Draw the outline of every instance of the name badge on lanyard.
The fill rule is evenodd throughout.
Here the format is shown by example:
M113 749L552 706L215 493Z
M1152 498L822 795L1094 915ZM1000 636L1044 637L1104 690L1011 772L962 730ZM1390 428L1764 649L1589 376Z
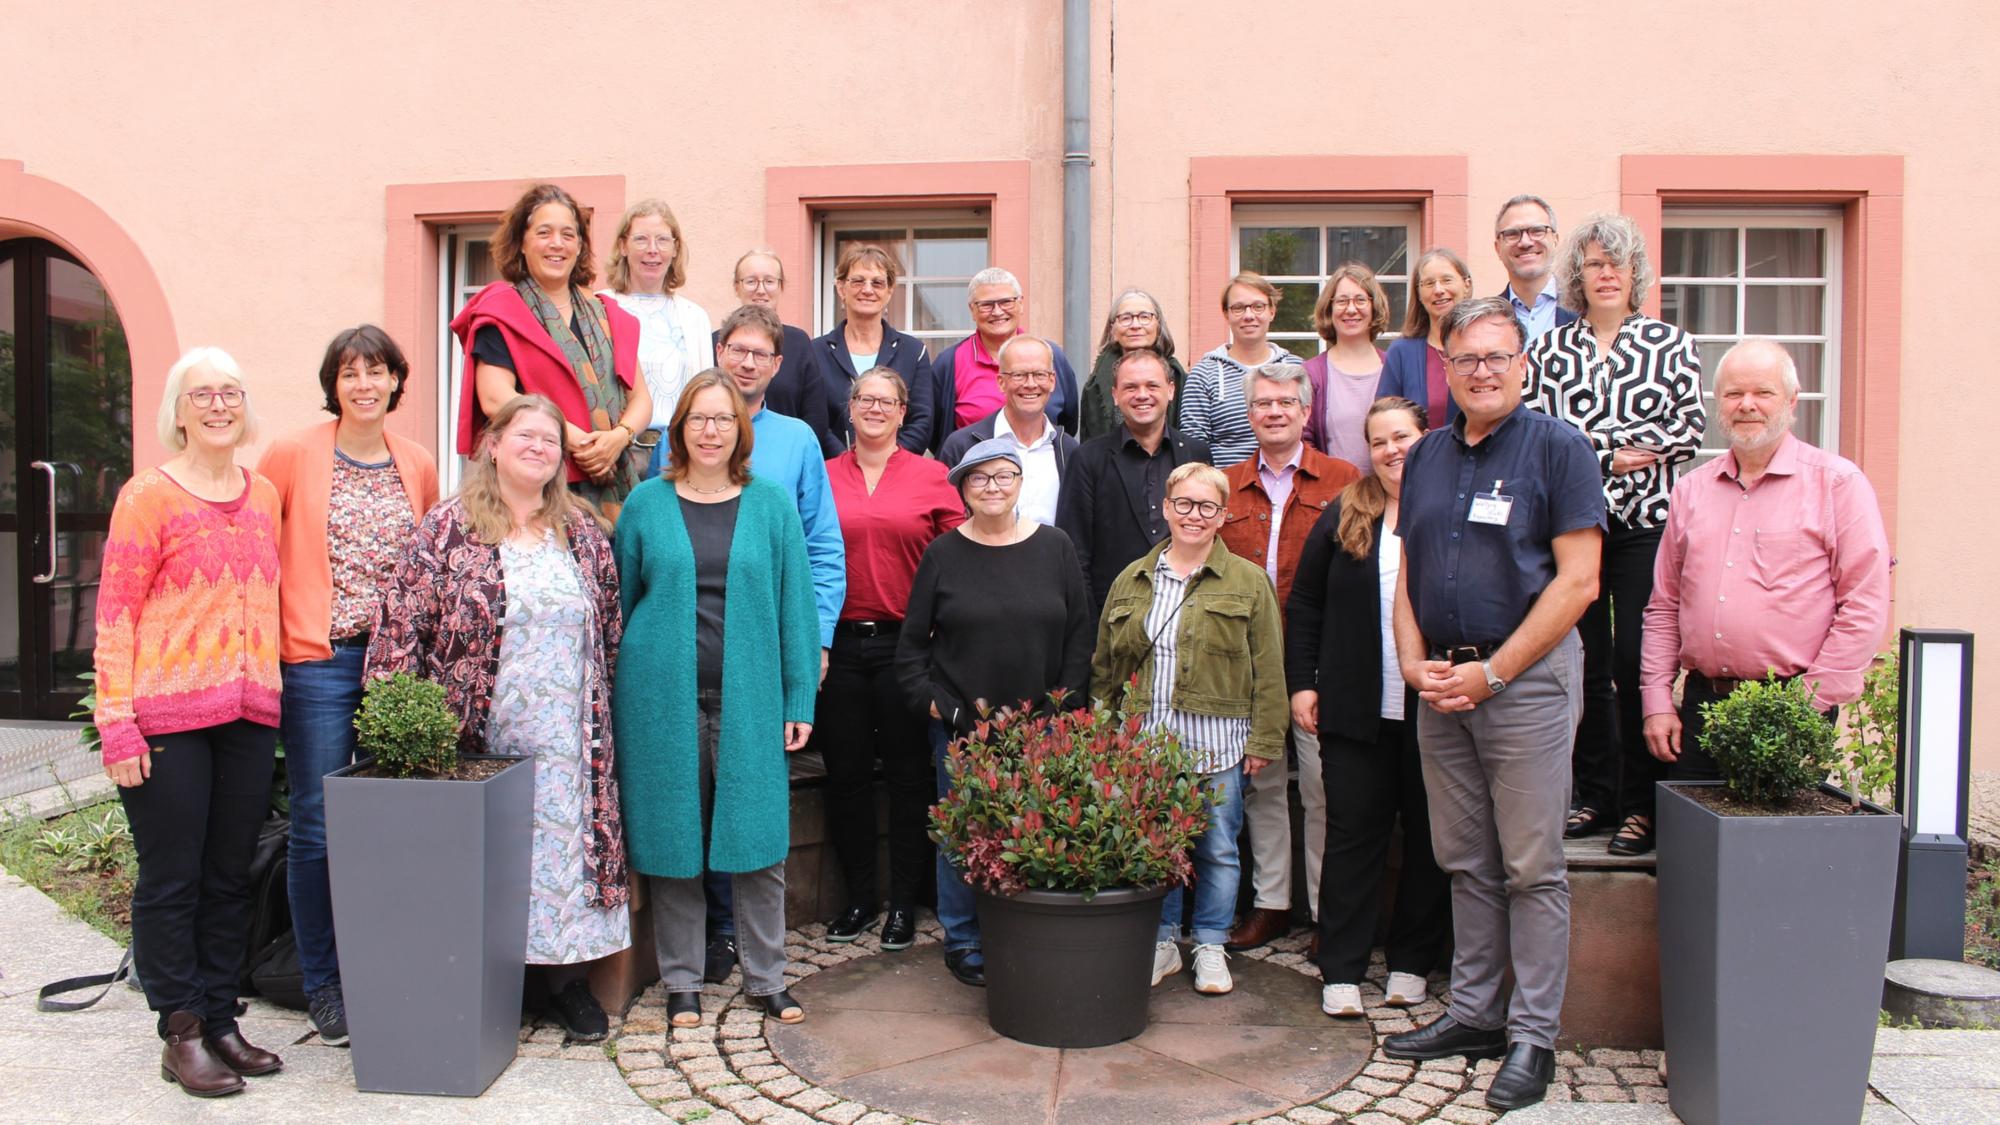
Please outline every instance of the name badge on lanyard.
M1507 526L1514 498L1501 492L1503 481L1496 479L1491 492L1474 494L1468 517L1470 522L1497 526Z

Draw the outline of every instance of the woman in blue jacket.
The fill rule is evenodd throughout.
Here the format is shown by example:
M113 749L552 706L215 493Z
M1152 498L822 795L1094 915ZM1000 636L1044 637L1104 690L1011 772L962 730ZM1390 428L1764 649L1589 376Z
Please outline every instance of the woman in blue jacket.
M1458 254L1446 248L1432 248L1420 257L1413 272L1414 291L1410 298L1402 338L1393 342L1388 350L1376 396L1406 398L1425 407L1430 418L1448 426L1459 412L1446 384L1441 328L1450 311L1473 291L1470 270Z
M922 340L899 331L887 323L886 315L900 272L893 255L877 244L851 244L840 256L835 277L844 317L832 330L812 341L818 366L826 385L830 430L848 446L853 446L849 406L856 378L876 367L887 367L897 372L909 390L906 417L929 419L932 407L934 373L928 352ZM925 452L920 442L907 429L898 435L900 445L914 452Z

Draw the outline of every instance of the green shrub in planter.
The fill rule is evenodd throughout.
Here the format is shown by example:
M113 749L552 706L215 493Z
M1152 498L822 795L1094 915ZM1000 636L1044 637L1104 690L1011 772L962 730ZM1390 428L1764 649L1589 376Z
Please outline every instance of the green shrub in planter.
M1780 682L1775 676L1765 681L1741 683L1726 699L1703 705L1702 749L1712 756L1729 788L1747 801L1768 806L1785 805L1799 792L1817 788L1840 763L1834 724L1816 708L1809 686L1801 679Z
M371 681L365 688L362 703L354 721L359 751L374 758L377 766L394 777L444 777L457 767L459 730L456 717L447 706L444 688L434 682L405 673L397 673L388 678Z

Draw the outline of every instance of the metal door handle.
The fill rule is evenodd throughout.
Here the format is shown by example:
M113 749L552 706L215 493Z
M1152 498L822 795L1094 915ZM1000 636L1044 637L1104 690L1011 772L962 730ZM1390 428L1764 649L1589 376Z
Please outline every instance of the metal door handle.
M56 466L52 463L38 460L30 463L32 468L44 471L47 475L49 488L48 502L47 559L46 573L37 573L32 576L32 581L37 584L48 584L56 578L57 558L56 537L57 533L55 508L57 491Z

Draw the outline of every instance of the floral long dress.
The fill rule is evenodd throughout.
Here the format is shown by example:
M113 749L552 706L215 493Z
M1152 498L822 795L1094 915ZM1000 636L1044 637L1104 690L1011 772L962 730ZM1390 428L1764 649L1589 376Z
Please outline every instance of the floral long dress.
M572 964L605 956L631 945L628 907L597 908L587 902L591 879L584 862L589 784L585 744L590 700L586 698L586 672L599 631L570 555L550 535L532 547L505 542L499 547L507 597L500 656L487 733L490 753L535 755L536 769L527 958L529 964Z

